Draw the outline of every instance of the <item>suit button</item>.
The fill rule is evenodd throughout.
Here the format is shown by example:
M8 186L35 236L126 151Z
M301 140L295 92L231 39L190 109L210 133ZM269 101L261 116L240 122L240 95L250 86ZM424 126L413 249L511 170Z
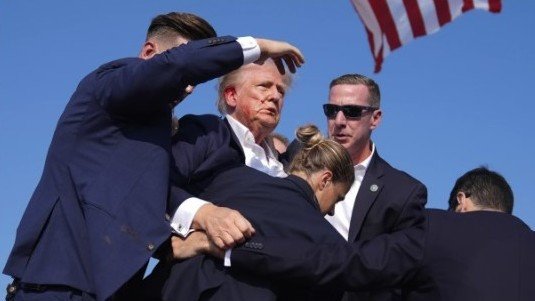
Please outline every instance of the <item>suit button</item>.
M153 251L155 247L154 244L150 243L147 245L147 250L149 251Z
M262 243L258 243L258 248L259 250L263 249L263 244Z

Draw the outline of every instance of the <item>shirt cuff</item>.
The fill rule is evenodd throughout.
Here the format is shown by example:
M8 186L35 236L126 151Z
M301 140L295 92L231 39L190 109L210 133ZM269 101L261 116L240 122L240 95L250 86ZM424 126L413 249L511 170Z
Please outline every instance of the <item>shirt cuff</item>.
M254 38L250 36L245 36L247 37L238 37L236 41L241 45L243 51L243 55L244 59L243 64L244 65L255 62L260 57L261 51L259 46Z
M224 267L231 267L231 255L232 249L229 249L225 251L224 262Z
M175 212L171 220L171 227L176 231L179 236L183 237L187 237L188 234L192 232L190 230L193 219L200 207L204 205L210 203L198 198L192 197L185 200L178 208Z

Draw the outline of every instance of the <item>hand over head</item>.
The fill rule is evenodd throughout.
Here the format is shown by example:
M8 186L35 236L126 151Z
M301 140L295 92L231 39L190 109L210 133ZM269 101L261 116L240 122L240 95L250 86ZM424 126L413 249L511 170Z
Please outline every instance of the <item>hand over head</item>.
M256 39L256 40L260 48L261 52L260 58L255 62L261 64L268 58L272 58L281 74L285 74L285 70L284 68L283 61L285 62L288 68L291 73L296 73L296 67L301 67L302 64L304 64L304 57L300 50L294 46L288 43L284 42L265 39Z

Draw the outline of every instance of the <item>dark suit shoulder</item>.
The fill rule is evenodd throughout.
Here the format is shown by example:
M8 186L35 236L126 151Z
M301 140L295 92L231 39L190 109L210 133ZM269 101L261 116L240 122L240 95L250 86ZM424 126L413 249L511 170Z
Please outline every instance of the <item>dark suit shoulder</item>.
M201 136L208 135L218 135L229 136L229 130L222 119L218 116L209 114L201 115L196 115L188 114L179 119L178 124L178 132L174 135L173 140L174 141L182 139L196 139Z
M437 209L426 209L425 211L431 226L438 227L445 224L451 224L456 228L467 227L471 225L477 226L478 229L482 227L482 231L488 231L489 227L485 229L485 224L492 228L511 229L516 229L519 231L527 231L532 232L529 226L520 219L508 213L482 210L462 213Z
M96 84L95 79L111 70L117 69L125 66L131 63L142 60L138 58L122 58L105 63L99 66L88 74L84 76L84 77L80 82L77 88L77 92L88 88L93 89L92 86ZM90 93L93 93L92 89ZM76 96L76 93L72 96Z
M179 119L179 126L188 126L193 124L201 127L208 128L220 128L224 123L223 119L217 115L209 114L197 115L191 114L187 114Z
M106 70L118 68L122 67L131 63L144 61L142 59L134 57L129 57L131 58L123 58L111 61L103 64L98 67L98 68L94 71L98 73Z
M453 249L457 250L464 246L467 249L477 250L483 242L487 243L495 241L508 242L528 239L531 240L529 236L533 237L533 231L521 220L513 215L501 212L487 211L476 211L463 213L434 209L425 209L428 225L430 251L442 250L439 254L443 251Z

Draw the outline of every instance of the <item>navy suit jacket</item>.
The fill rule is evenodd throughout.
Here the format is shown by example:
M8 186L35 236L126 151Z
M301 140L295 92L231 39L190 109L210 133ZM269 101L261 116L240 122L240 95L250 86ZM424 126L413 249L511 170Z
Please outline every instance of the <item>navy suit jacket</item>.
M173 161L171 173L171 192L169 200L170 212L174 212L183 201L191 197L198 197L212 179L220 170L225 170L230 166L245 165L245 156L238 139L232 130L227 120L214 115L185 115L179 121L179 129L172 139L172 149Z
M210 200L218 205L239 210L252 224L256 231L255 237L274 237L298 242L319 243L345 243L343 237L326 221L321 213L313 192L308 183L301 178L291 175L286 178L275 178L243 165L219 171L198 195L202 198ZM208 256L199 256L179 263L171 268L169 277L162 291L163 300L326 300L335 300L341 296L343 290L335 289L313 290L306 286L288 286L274 278L264 278L227 270L219 260L215 260Z
M3 272L28 283L64 285L94 294L98 300L104 300L112 294L143 266L155 250L170 234L170 227L165 218L169 185L170 151L170 113L169 102L179 96L187 85L195 85L222 75L241 66L243 59L242 49L232 36L191 42L169 50L148 60L136 58L121 59L103 65L83 79L71 98L59 120L48 153L42 177L28 205L18 228L15 244Z
M535 295L535 233L519 219L509 214L485 211L472 212L463 214L438 210L428 210L426 221L420 225L390 234L385 234L370 240L349 245L312 245L274 239L253 239L257 247L244 246L232 252L232 267L304 284L324 284L335 283L352 290L370 290L393 286L402 287L403 299L412 301L427 300L460 301L478 300L495 301L510 300L525 301L532 300ZM287 249L290 244L300 252L292 252Z
M348 241L353 242L369 239L385 233L390 233L416 225L422 221L423 212L427 199L427 190L423 184L406 173L394 168L380 157L376 149L364 177L356 198L350 223ZM349 293L346 300L398 300L399 292L374 291L362 293ZM288 148L289 152L282 157L285 162L290 162L300 148L299 144L295 139Z
M406 173L394 168L379 156L377 149L371 160L358 192L355 203L350 224L349 235L348 241L353 242L372 238L383 233L389 233L415 225L423 214L424 207L427 200L427 192L426 188L423 184Z

